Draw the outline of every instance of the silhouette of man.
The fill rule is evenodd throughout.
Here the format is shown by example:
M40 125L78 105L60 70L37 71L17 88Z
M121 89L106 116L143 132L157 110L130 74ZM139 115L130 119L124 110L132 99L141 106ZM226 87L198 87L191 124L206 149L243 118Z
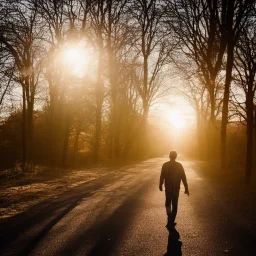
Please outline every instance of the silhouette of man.
M170 159L171 160L163 164L161 172L160 179L159 187L160 191L163 191L163 182L165 186L166 203L165 201L165 203L167 215L167 223L166 228L169 230L173 229L176 225L175 220L177 213L178 200L179 196L180 185L181 181L182 181L185 188L185 194L189 195L188 185L187 182L185 173L182 164L178 162L176 162L177 155L176 151L171 151L169 155Z

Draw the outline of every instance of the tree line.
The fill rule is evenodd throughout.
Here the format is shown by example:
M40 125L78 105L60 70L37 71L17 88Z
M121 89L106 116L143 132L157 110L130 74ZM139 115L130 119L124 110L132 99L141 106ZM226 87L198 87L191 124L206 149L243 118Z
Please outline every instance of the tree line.
M182 60L176 58L176 66L182 73L187 82L187 85L184 91L197 113L197 118L199 137L199 141L208 144L203 146L203 150L209 156L217 148L214 146L219 144L220 159L222 168L225 168L227 164L227 139L228 123L236 122L239 120L238 116L243 116L242 120L246 126L247 141L246 156L246 181L251 180L253 157L253 146L255 139L253 135L255 128L255 106L254 102L255 94L255 45L256 41L255 26L255 1L220 1L216 0L210 1L197 0L193 1L179 0L181 1L170 1L170 25L174 32L180 43L179 51L183 54ZM217 142L220 137L220 143Z
M22 110L20 114L22 126L20 137L22 138L22 153L21 160L24 165L39 158L43 158L52 163L66 165L69 145L73 143L73 156L80 149L86 148L92 159L97 162L102 158L118 159L133 155L142 155L149 143L146 130L150 105L156 97L163 92L162 69L167 65L170 54L171 48L167 47L171 42L165 32L163 21L164 5L155 1L148 2L126 1L47 1L1 1L1 65L2 77L1 86L3 98L10 91L21 90L22 98L21 102ZM65 52L65 47L81 44L83 48L92 47L95 60L92 65L92 70L89 76L72 74L68 59L63 61L68 65L64 69L62 56ZM8 127L6 121L11 121L12 116L4 122L3 129ZM6 97L5 106L14 99ZM38 111L39 105L44 111Z
M172 92L168 83L168 77L176 73L183 82L179 89L195 110L197 123L198 150L201 158L211 159L213 151L217 153L223 168L227 167L227 137L230 126L239 123L245 125L247 138L246 149L246 181L250 180L252 175L256 125L255 88L256 59L255 44L255 0L118 0L26 0L12 1L2 0L0 4L0 57L1 111L3 116L1 125L2 151L15 144L16 158L20 158L24 166L30 162L44 161L49 164L66 166L68 162L74 162L79 156L78 152L86 152L87 156L97 162L103 159L115 160L165 152L167 144L155 140L154 134L161 131L156 129L148 122L151 105L161 96ZM81 45L83 49L90 49L93 59L88 66L88 71L71 72L73 63L67 59L63 60L64 50L71 45ZM17 150L17 145L22 145L22 151Z

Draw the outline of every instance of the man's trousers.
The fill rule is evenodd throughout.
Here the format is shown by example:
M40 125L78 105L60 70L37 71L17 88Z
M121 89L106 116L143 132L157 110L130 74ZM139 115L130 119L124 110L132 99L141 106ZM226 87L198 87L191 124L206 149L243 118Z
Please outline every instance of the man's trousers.
M173 192L165 191L166 198L165 207L166 205L166 210L168 218L168 224L172 224L176 221L175 220L177 213L178 201L179 195L179 191L177 192Z

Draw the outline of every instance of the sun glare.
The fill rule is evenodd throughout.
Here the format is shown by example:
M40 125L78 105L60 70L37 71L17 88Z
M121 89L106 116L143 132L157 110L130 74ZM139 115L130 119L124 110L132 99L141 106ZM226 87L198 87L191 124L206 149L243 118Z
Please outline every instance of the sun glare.
M87 52L85 48L78 45L68 45L70 46L66 46L63 50L63 60L62 60L65 67L66 68L74 74L74 73L78 75L82 75L87 72L88 67L91 60L89 52Z
M172 125L174 127L177 129L181 129L185 128L186 124L186 121L178 111L175 110L170 112L168 117L169 121Z
M80 58L80 56L79 49L73 47L69 47L71 48L68 48L65 50L64 57L66 61L74 62L81 61Z

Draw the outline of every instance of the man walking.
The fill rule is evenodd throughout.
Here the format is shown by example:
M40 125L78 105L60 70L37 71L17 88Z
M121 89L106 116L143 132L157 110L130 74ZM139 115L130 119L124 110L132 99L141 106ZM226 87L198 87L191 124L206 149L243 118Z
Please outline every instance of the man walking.
M175 220L177 213L178 200L179 196L180 184L182 180L182 182L185 188L185 194L189 195L188 185L187 182L185 173L182 164L178 162L176 162L177 155L176 151L171 151L169 155L170 159L171 160L163 164L161 172L160 179L159 187L160 191L164 191L162 187L164 182L165 188L166 201L165 203L167 215L167 219L168 218L166 227L169 230L173 229L176 225Z

